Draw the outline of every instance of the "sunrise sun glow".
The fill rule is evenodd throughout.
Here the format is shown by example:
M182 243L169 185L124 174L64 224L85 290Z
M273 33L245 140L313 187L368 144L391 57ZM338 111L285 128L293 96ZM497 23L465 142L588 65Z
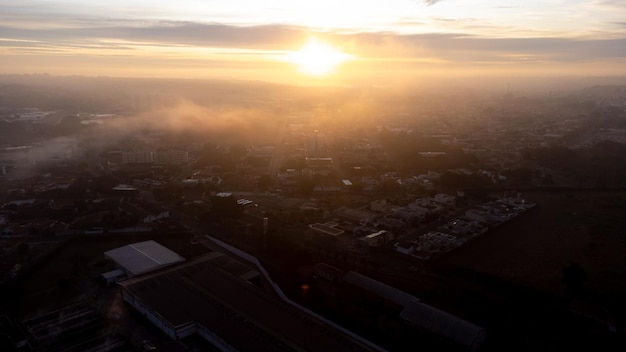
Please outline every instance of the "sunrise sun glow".
M328 44L312 38L298 51L289 55L289 61L297 65L300 71L306 74L314 76L324 76L330 74L339 65L353 58L353 56L342 51Z

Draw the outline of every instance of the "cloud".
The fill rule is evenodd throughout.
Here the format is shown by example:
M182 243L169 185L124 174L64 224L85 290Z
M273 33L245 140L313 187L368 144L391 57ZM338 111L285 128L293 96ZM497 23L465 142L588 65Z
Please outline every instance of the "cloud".
M619 60L626 58L626 37L617 37L585 40L553 37L524 37L523 33L508 32L508 38L496 38L481 36L475 32L498 33L498 29L483 20L474 18L460 19L432 18L436 22L441 22L456 32L449 33L403 34L391 32L315 32L308 28L285 25L240 26L212 23L161 21L138 22L113 20L95 20L90 23L76 21L77 27L18 28L5 24L0 26L0 49L4 53L0 58L0 66L13 68L11 72L24 72L27 63L36 68L29 72L36 72L43 64L44 60L36 62L35 56L45 57L45 67L81 67L94 70L118 65L126 70L106 74L125 75L139 65L142 70L152 69L164 71L176 67L177 71L187 74L185 70L203 70L207 75L219 73L221 77L234 77L244 71L249 72L258 69L268 73L278 65L272 57L299 47L312 35L335 44L343 50L363 60L394 62L445 63L464 65L476 63L550 62L554 63L599 62L606 59ZM401 18L405 25L420 26L420 22L411 23L409 18ZM624 26L622 21L613 26Z
M442 0L423 0L423 1L427 6L431 6L441 1Z
M626 2L625 2L622 0L598 0L600 1L596 1L596 4L601 6L605 6L615 8L626 8Z
M241 27L213 24L162 22L151 26L137 28L128 26L115 28L97 27L92 28L47 30L0 28L2 33L14 41L0 41L0 47L9 47L13 52L70 53L74 50L85 50L95 54L104 49L111 56L142 55L143 47L164 46L162 60L180 60L183 54L174 54L173 48L217 48L210 58L214 60L226 60L230 57L237 56L244 59L247 55L252 60L257 60L264 50L277 51L297 48L310 33L302 28L274 26ZM585 60L626 57L626 39L596 40L579 40L563 38L488 38L461 32L457 33L446 33L403 35L379 32L346 34L318 33L320 37L341 45L349 52L363 58L373 57L393 59L430 58L453 62L467 62L509 60L506 58L522 56L542 60L571 62ZM185 57L192 60L193 52ZM208 51L203 59L210 59ZM145 60L157 60L156 56Z
M425 59L430 58L453 63L498 62L504 63L517 60L522 57L536 61L565 62L599 61L605 59L619 59L626 58L626 38L577 40L577 39L551 37L543 38L489 38L460 32L458 33L440 33L405 35L396 35L388 33L362 33L346 36L335 40L352 42L358 56L367 56L412 59Z
M189 22L160 21L145 26L119 25L110 26L107 22L96 22L91 26L72 28L17 28L5 26L0 26L0 33L6 38L30 40L63 41L92 41L100 39L116 39L128 41L136 41L152 43L172 43L184 45L190 45L240 47L259 47L276 45L281 43L297 41L307 37L304 29L287 26L275 25L268 25L245 27L216 24L205 24Z
M301 45L311 33L307 28L278 25L250 26L246 27L218 24L206 24L191 22L158 21L145 26L109 26L99 23L86 28L31 29L0 27L0 31L7 40L0 40L0 47L10 47L16 50L70 51L76 49L82 49L119 51L119 55L130 55L146 46L221 48L220 55L249 55L259 55L255 50L272 50L276 51L294 49ZM494 58L507 54L515 55L519 54L569 61L608 57L626 57L626 39L582 40L563 38L488 38L463 32L403 35L383 32L341 34L327 32L315 34L322 38L346 47L357 55L365 57L375 55L392 57L397 54L406 57L426 55L447 60L468 60ZM464 27L487 26L483 22L476 20L463 21Z

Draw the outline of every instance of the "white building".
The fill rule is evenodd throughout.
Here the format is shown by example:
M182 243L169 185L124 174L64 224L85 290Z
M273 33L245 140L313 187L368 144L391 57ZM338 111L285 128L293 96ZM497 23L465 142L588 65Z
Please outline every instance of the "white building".
M388 243L393 239L394 235L390 232L383 230L381 230L359 238L359 243L366 247L380 247Z
M160 269L178 263L184 262L185 258L156 242L152 240L135 243L104 252L104 255L115 263L117 267L125 272L128 277L131 277Z
M414 251L415 249L412 243L407 241L405 241L395 242L394 247L395 247L397 252L407 255L411 255Z

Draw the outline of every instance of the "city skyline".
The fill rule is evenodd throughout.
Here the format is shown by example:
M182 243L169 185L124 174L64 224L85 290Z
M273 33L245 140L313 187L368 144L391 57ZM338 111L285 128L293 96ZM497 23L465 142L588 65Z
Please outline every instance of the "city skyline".
M382 5L373 1L314 2L264 1L201 1L186 0L177 2L147 1L92 3L73 1L6 1L0 4L0 59L1 73L16 74L43 73L71 75L186 78L253 79L283 82L336 82L398 80L456 76L624 75L626 71L626 24L620 16L626 5L619 1L582 0L574 1L531 1L502 4L494 1L427 0L423 1L391 0ZM328 45L339 54L349 56L326 74L313 74L292 59L312 39Z

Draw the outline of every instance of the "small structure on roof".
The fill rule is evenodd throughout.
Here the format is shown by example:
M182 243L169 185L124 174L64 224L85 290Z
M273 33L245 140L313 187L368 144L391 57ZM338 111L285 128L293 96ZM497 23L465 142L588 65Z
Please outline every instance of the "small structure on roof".
M126 274L123 270L119 269L117 269L101 274L102 279L105 281L107 285L110 285L114 283L118 280L123 278L127 275Z
M120 269L124 271L129 278L135 276L157 270L178 263L184 262L185 258L156 242L152 240L141 242L131 244L108 251L104 253L105 257L111 259Z

